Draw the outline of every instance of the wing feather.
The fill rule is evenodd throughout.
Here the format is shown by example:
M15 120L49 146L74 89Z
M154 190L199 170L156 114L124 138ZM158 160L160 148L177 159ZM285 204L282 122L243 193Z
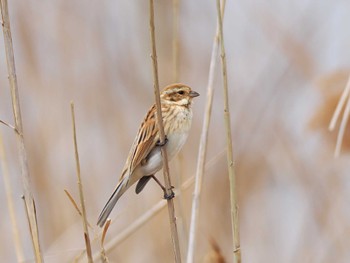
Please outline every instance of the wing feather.
M140 127L136 137L130 150L127 161L123 170L122 176L120 180L124 177L132 173L137 166L144 160L154 147L158 139L158 126L156 120L156 109L155 105L153 105L146 116Z

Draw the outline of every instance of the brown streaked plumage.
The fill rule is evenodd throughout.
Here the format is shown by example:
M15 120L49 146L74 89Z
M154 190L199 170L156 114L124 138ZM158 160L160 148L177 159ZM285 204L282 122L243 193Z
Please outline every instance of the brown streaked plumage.
M136 187L136 193L141 192L144 187L152 176L161 169L163 165L159 143L159 136L156 109L154 104L148 112L141 126L133 143L121 176L118 184L99 216L97 224L102 227L106 221L113 208L118 200L128 188L136 182L139 181ZM176 155L186 141L191 126L192 118L192 111L191 106L193 98L200 95L196 92L191 90L191 88L181 83L176 83L166 87L160 94L164 129L167 139L166 148L169 161Z

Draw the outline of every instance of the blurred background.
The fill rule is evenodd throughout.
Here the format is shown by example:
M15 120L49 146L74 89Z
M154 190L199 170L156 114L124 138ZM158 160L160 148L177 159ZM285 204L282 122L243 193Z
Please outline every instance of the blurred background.
M329 132L327 128L339 97L346 84L350 71L350 15L350 2L345 0L247 1L227 1L224 23L225 42L227 56L233 136L239 207L240 231L243 262L350 262L350 187L349 172L350 126L346 132L341 155L337 160L333 156L337 132ZM83 230L80 217L64 193L66 188L78 202L70 106L71 99L75 103L78 143L88 219L94 229L90 231L92 239L101 232L94 223L115 186L140 123L154 99L148 23L148 1L49 1L15 1L9 5L25 138L43 254L46 262L72 262L84 248ZM193 129L179 158L171 163L171 173L176 186L195 174L199 141L204 111L211 51L216 25L216 1L198 1L180 1L179 16L179 81L187 84L202 95L195 101ZM232 247L228 177L226 165L221 68L218 63L215 85L215 92L207 158L208 163L202 192L195 262L206 262L212 250L209 240L215 240L227 262L232 262ZM110 262L173 262L173 256L167 211L163 210L108 254ZM0 129L3 136L24 257L23 262L34 262L23 202L19 163L14 132L1 124ZM129 190L118 203L112 214L113 221L106 238L106 244L162 198L162 191L152 181L139 196ZM162 87L174 82L172 47L173 1L155 1L157 47L160 83ZM1 211L0 262L17 262L3 181L0 180L0 206ZM0 40L0 119L13 124L13 118L3 41ZM191 209L192 185L176 201L184 256ZM93 252L99 252L99 243L97 239L93 243Z

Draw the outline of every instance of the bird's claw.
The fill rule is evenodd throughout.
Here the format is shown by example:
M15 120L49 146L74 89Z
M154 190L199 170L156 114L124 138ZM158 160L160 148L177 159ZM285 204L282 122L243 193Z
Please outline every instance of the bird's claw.
M170 190L171 190L171 191L169 195L165 192L164 193L164 199L169 200L173 199L175 196L175 194L172 190L174 187L172 185Z

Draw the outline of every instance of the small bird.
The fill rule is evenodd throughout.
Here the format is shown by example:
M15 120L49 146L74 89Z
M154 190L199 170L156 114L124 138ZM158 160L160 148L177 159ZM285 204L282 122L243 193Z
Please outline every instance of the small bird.
M191 106L193 98L199 96L199 93L193 91L190 87L180 83L175 83L164 88L160 95L161 103L161 109L166 139L162 145L160 142L160 138L157 119L157 112L155 104L151 107L143 121L135 138L131 148L125 165L122 172L119 182L111 196L104 207L98 219L97 225L101 227L104 225L109 215L119 199L129 187L138 181L135 190L137 194L141 192L149 180L153 178L162 188L165 192L165 188L160 183L154 175L163 167L163 163L161 153L161 147L165 145L169 162L178 153L184 144L188 136L192 121L192 111ZM172 198L173 196L165 196L165 198Z

